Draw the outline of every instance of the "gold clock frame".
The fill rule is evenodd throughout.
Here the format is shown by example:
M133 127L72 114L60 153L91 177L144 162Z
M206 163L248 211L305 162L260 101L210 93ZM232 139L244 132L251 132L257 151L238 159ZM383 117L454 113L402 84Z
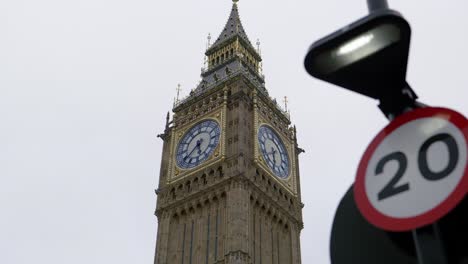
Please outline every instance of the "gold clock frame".
M255 157L254 162L266 172L270 175L273 180L284 187L288 190L295 196L297 195L297 180L296 165L297 167L295 156L297 155L295 151L295 145L293 139L289 138L283 133L278 131L278 129L264 118L257 115L255 124L255 134L254 132L255 142L254 153ZM258 138L259 129L262 125L266 125L274 131L282 141L285 147L287 152L290 165L288 177L284 179L278 177L271 169L266 163L261 152L259 143Z
M226 145L225 147L226 130L225 111L221 109L210 114L194 120L187 124L173 129L173 136L171 142L168 177L167 176L168 182L174 182L204 170L204 169L221 160L225 159ZM179 143L183 136L195 125L206 120L214 120L219 124L221 132L219 142L212 155L206 160L196 167L187 169L181 168L177 166L176 155L176 150Z

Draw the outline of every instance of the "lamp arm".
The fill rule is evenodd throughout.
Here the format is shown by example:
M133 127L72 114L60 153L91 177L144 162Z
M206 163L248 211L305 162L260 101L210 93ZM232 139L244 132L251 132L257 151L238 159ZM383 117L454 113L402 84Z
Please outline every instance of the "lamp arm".
M411 88L407 82L403 89L390 90L389 89L390 93L381 94L379 99L380 103L378 106L384 115L390 120L394 119L395 117L404 113L410 110L421 107L421 103L417 102L416 100L418 97L414 91Z
M371 13L378 10L382 9L386 9L390 8L388 6L387 0L367 0L368 10L369 8L369 13Z

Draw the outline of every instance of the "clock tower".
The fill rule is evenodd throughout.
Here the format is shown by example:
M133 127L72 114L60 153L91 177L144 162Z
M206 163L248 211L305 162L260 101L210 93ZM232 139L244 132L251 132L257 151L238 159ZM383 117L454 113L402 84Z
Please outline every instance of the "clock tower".
M240 21L237 1L234 1L228 21L218 38L206 51L207 67L202 70L200 82L185 99L175 101L171 122L168 114L165 131L159 137L164 141L157 197L156 215L158 219L158 227L155 260L155 264L261 264L300 264L300 232L303 227L298 156L302 150L297 146L296 129L291 124L289 114L278 106L275 100L269 96L261 70L261 58L259 50L251 44Z

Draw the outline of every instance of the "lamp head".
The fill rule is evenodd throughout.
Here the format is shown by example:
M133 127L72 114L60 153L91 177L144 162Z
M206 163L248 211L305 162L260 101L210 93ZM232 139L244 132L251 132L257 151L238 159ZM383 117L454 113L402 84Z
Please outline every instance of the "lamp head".
M306 56L304 63L306 69L309 74L317 78L370 97L376 99L381 99L387 95L401 91L406 85L406 73L411 33L410 25L398 12L386 9L375 12L312 44Z

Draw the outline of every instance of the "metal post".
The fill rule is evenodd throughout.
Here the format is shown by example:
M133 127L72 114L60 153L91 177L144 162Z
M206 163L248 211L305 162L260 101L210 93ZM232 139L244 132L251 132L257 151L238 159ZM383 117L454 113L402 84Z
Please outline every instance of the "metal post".
M413 239L415 244L418 262L420 264L448 264L447 256L445 252L445 247L437 222L423 227L412 230ZM407 88L411 93L405 95L408 97L398 98L399 102L396 107L388 107L388 102L381 102L380 108L387 118L391 121L399 115L416 108L427 107L425 104L415 101L416 95L408 85ZM372 0L368 0L369 4Z
M387 0L367 0L368 8L370 13L371 13L375 11L382 9L388 9L388 5Z
M412 231L415 244L416 248L417 257L420 264L448 264L447 258L439 229L437 223L420 228L419 228Z

